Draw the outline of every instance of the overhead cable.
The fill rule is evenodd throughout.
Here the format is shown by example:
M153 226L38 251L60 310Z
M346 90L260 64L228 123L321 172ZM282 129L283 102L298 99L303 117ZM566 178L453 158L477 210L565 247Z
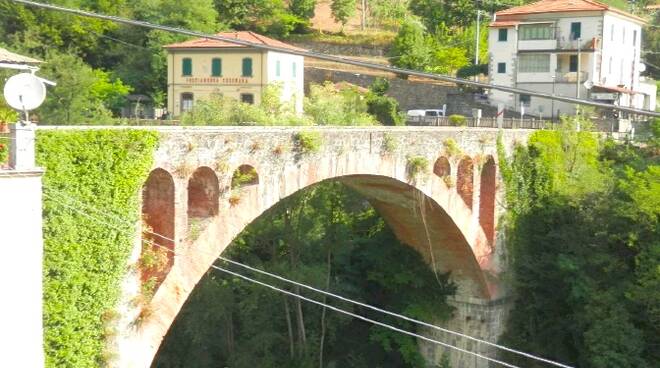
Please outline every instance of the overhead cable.
M522 94L570 103L617 110L639 115L660 117L660 112L621 106L584 99L570 97L511 87L474 81L438 74L430 73L366 62L354 59L336 56L310 51L260 44L234 38L194 31L176 27L167 26L115 16L108 15L26 0L10 0L15 3L19 3L24 5L73 14L80 16L100 19L123 24L148 28L213 40L222 41L238 45L264 50L284 53L330 61L394 73L396 74L413 76L489 89L493 89L516 94Z
M328 296L381 313L405 320L419 325L464 338L528 358L563 368L574 368L571 366L567 365L541 357L484 340L480 339L425 322L421 321L396 313L329 292L259 269L227 258L222 256L216 258L229 263L276 279L285 282ZM97 213L121 222L130 226L134 225L106 211L99 210L90 205L81 202L77 202L81 205L86 206ZM163 235L146 229L144 232L168 241L175 242L175 240ZM145 241L149 244L163 248L172 253L176 254L173 250L151 241ZM63 194L59 194L65 198L76 201L75 199ZM57 202L63 205L61 202Z
M511 368L521 368L521 367L504 362L497 359L491 358L478 353L463 349L447 343L433 339L381 322L332 306L298 294L281 289L277 287L222 268L212 264L211 268L216 269L243 279L295 297L353 317L385 328L411 336L458 351L495 363ZM56 199L49 195L44 193L45 196L50 197L51 200L84 216L107 226L112 229L125 234L133 234L126 231L87 213L83 210L66 204ZM174 251L157 243L147 242L173 253ZM183 258L179 259L191 262L190 260Z

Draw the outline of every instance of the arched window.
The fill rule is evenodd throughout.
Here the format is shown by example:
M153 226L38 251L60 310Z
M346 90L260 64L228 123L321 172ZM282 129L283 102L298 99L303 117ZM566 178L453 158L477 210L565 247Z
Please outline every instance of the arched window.
M245 77L252 77L253 73L252 68L252 58L247 57L242 59L242 76Z
M443 156L440 156L436 161L434 165L433 170L434 174L441 178L443 177L450 176L451 174L451 168L449 162L447 158Z
M473 162L471 158L466 155L460 162L458 166L456 184L456 188L458 193L468 207L472 210L473 196Z
M259 178L255 168L249 165L242 165L236 169L233 174L232 179L231 185L232 189L234 189L250 185L255 185L259 183Z
M217 177L213 170L207 167L199 167L191 176L188 183L188 218L205 218L214 216L218 214L219 190L219 186Z
M489 242L493 243L494 237L495 209L496 181L496 166L492 156L489 156L481 171L479 210L479 221Z

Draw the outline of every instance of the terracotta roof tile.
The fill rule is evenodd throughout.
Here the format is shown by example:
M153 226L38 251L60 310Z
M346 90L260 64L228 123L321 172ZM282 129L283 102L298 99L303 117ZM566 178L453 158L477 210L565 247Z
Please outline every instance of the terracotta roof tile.
M264 45L282 48L299 51L305 51L305 50L265 36L249 31L238 31L234 32L224 32L218 33L215 35L227 38L232 38L260 45ZM225 41L205 38L198 38L164 46L164 47L169 49L186 48L234 48L239 47L243 48L249 46L240 45Z
M516 25L520 23L519 21L494 21L489 24L489 27L511 27Z
M536 2L503 10L496 13L497 16L519 15L545 13L560 12L602 11L610 11L627 16L638 21L645 22L645 20L632 14L599 2L591 0L542 0Z

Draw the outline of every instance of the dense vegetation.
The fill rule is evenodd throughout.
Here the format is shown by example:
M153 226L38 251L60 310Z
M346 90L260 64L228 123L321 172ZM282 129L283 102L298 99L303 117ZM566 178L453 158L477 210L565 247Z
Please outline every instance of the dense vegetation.
M42 76L58 81L58 86L49 89L49 100L37 113L41 121L60 124L110 124L126 102L125 97L129 92L149 96L156 107L164 107L166 100L166 54L163 45L183 40L184 36L28 7L5 0L0 0L0 47L44 60ZM482 16L478 65L474 65L477 3L472 1L404 0L367 0L366 25L377 30L361 42L370 45L376 43L390 50L390 62L397 66L433 72L456 74L466 77L487 71L487 26L491 12L528 0L508 2L490 1L479 2ZM282 39L295 34L312 34L313 38L325 39L325 35L314 35L310 27L317 0L201 0L190 2L167 0L103 1L57 0L52 3L209 33L227 30L252 30ZM649 61L646 74L659 79L660 28L655 26L660 16L657 11L655 17L644 30L645 59ZM331 10L335 19L343 24L356 12L356 0L332 0ZM604 0L604 2L645 15L643 8L649 1ZM342 33L331 37L344 40L363 39ZM393 31L398 33L395 39L379 37L379 32L389 34ZM0 77L6 76L8 72L0 72Z
M198 101L191 111L182 115L182 122L186 125L331 125L339 126L344 125L401 125L403 120L398 103L395 99L384 95L389 87L387 80L377 79L370 90L364 91L353 85L347 84L333 84L327 81L324 85L310 84L310 94L304 98L304 114L296 113L293 101L282 102L280 98L281 86L276 84L267 86L261 96L261 102L257 105L243 103L231 98L216 96L207 101Z
M599 142L591 133L577 133L570 127L575 122L567 121L568 128L560 132L540 131L533 134L527 147L519 146L506 166L500 162L507 189L507 202L510 212L508 235L513 261L514 281L517 299L503 341L507 344L573 365L592 368L655 367L660 360L660 231L658 222L660 213L660 120L653 124L655 136L646 145L616 144L611 141ZM522 363L517 357L511 356L507 360Z
M445 300L456 288L447 281L447 275L434 275L417 252L399 242L370 205L355 193L338 183L324 183L289 197L249 226L227 249L227 257L330 291L423 320L443 321L452 314ZM211 269L194 290L170 330L153 364L157 367L319 367L426 367L414 339L278 293ZM414 326L341 302L310 293L293 286L275 282L280 287L333 305L412 330ZM218 266L233 268L219 261ZM274 279L263 279L270 284Z
M40 131L37 140L37 156L39 165L45 168L44 184L44 323L46 363L47 367L99 367L111 353L105 346L105 338L114 333L110 327L120 292L120 282L127 271L127 261L133 242L134 227L126 224L139 222L139 194L152 163L152 155L158 140L153 132L131 131L82 131L78 132ZM85 214L101 218L112 226L98 222ZM103 210L103 214L94 213L89 207ZM109 215L126 221L111 220Z

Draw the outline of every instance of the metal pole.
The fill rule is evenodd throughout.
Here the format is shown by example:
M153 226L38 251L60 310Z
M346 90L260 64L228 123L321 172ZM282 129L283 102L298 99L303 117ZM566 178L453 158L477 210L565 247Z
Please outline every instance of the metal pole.
M555 115L554 108L554 99L551 99L551 124L554 124ZM554 96L555 92L555 88L556 72L552 77L552 96Z
M362 0L362 6L361 29L364 31L366 27L366 6L367 0Z
M581 40L579 37L577 40L577 70L576 91L576 98L580 99L580 74L581 62L580 58L581 54Z
M476 32L475 53L475 57L474 66L479 65L479 53L480 33L480 11L481 10L477 9L477 17ZM475 74L475 81L478 81L478 74Z

